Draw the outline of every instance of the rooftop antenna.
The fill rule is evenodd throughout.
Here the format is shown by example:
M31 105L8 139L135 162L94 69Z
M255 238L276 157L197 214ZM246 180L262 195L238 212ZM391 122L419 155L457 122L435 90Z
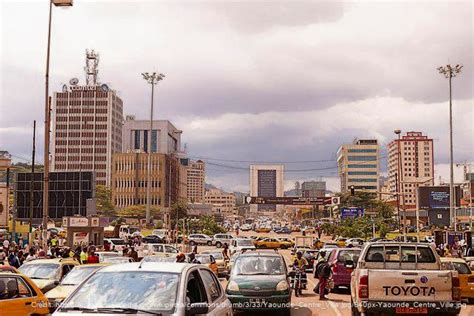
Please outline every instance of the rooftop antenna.
M97 54L94 50L88 51L90 50L86 50L86 65L84 68L86 75L86 85L89 86L96 86L98 83L97 77L98 73L99 56L98 52Z

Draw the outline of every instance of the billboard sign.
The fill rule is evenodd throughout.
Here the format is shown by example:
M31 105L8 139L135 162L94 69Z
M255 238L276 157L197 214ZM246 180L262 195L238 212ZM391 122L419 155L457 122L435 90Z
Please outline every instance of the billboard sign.
M364 208L358 208L352 207L350 208L342 208L341 211L341 219L354 218L356 218L364 216Z
M418 187L418 209L445 209L449 208L450 200L450 190L449 186L428 186L424 187ZM461 191L459 186L455 186L455 206L459 207L460 203Z

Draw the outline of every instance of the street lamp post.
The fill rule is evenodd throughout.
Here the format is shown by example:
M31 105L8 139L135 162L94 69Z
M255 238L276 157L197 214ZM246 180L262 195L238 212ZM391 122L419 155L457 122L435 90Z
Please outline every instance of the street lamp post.
M166 76L163 74L157 74L156 72L150 73L146 72L142 74L143 78L147 81L147 83L151 85L151 94L150 117L150 126L149 133L147 141L147 154L148 152L147 159L147 183L146 194L147 198L146 211L146 220L147 226L151 221L151 165L152 167L151 158L151 141L153 129L153 117L154 95L154 86Z
M406 215L405 200L404 195L403 180L403 176L401 156L401 130L397 128L394 132L398 137L398 147L397 145L398 151L398 162L397 185L398 183L397 192L398 192L397 197L397 206L399 210L399 196L401 191L401 193L403 214L403 240L406 241Z
M454 178L453 155L453 137L452 114L452 78L455 77L459 73L460 73L463 66L459 64L453 67L449 63L448 65L439 67L437 69L439 73L444 75L449 81L449 118L450 140L450 224L451 228L454 224L454 230L457 231L456 218L454 210L455 192L454 191Z
M52 6L64 7L73 6L73 0L50 0L49 9L48 31L47 44L46 64L45 79L45 114L44 137L44 163L43 186L43 199L42 222L42 245L45 250L47 246L47 228L49 204L49 156L50 134L50 109L49 86L49 76L50 54L51 28L52 22Z

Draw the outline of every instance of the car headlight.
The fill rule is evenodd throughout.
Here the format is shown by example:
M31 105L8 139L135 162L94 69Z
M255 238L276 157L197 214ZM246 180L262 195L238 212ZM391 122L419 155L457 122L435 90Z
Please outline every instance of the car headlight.
M237 292L239 291L239 287L237 283L235 281L231 281L228 283L227 290L227 291L232 292Z
M276 291L285 291L289 289L289 288L288 284L286 280L283 280L279 282L276 287Z

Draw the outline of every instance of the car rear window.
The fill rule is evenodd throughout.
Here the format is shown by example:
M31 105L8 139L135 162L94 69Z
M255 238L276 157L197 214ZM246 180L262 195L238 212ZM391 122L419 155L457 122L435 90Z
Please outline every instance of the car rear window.
M374 246L369 249L366 256L365 261L368 262L397 262L416 263L414 262L423 263L433 263L437 261L431 249L427 247L418 247L418 248L411 246L385 246L385 253L383 246Z
M352 261L355 263L357 263L359 259L360 254L360 250L340 250L336 261L344 263L347 261Z

